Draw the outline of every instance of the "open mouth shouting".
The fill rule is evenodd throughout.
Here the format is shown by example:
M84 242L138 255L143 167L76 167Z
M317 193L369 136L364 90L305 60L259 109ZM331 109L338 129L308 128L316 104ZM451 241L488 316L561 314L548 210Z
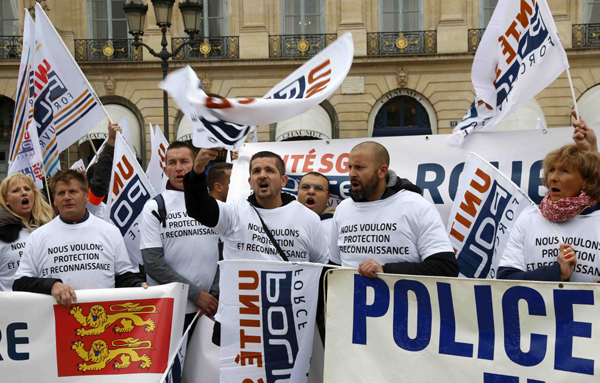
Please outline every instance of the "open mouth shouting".
M25 198L21 201L21 205L24 211L30 208L31 207L29 198Z
M259 189L260 192L264 193L268 192L269 188L269 183L264 181L258 183Z
M351 180L351 186L352 190L356 190L362 187L362 183L356 180Z
M314 198L312 197L308 197L304 205L310 209L312 209L314 208L316 204Z

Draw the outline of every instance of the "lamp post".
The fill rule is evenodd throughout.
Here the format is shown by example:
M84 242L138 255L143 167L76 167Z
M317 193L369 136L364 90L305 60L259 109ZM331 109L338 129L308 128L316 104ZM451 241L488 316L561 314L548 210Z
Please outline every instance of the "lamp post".
M203 6L198 1L187 0L180 2L179 7L183 19L185 32L191 37L180 45L169 52L166 48L168 44L166 36L167 30L171 25L172 10L176 0L151 0L153 5L157 22L157 26L161 28L162 36L161 44L162 48L161 52L156 52L148 45L139 41L140 36L144 34L145 19L148 8L141 0L129 0L123 7L127 20L129 32L134 38L133 47L145 47L151 55L162 60L161 66L163 73L163 79L167 76L169 64L168 60L177 55L184 46L192 44L197 41L194 36L200 31L201 27ZM164 126L165 137L169 140L168 105L168 94L163 90Z

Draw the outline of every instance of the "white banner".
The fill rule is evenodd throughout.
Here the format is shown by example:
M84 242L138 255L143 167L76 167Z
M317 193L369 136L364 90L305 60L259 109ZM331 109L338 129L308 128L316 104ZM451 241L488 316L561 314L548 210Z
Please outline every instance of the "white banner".
M38 188L42 189L44 185L43 184L44 166L41 153L43 152L40 147L36 129L34 125L30 123L31 119L27 124L24 134L20 143L17 154L8 171L9 176L16 173L21 173L27 175L32 178Z
M58 153L64 150L77 141L101 121L106 115L100 100L93 90L40 5L36 3L35 11L36 19L35 33L37 42L35 60L35 98L34 113L42 147L46 153L50 153L51 148L56 148L56 162L58 162ZM48 173L52 174L55 169L47 169Z
M90 161L86 169L86 171L93 165L97 163L100 155L104 149L106 144L107 144L108 138L109 137L105 138L103 142L99 148L97 148L97 153Z
M112 171L106 210L111 221L121 232L130 258L133 265L140 265L144 263L139 249L140 233L140 215L146 202L156 195L143 170L121 134L117 133Z
M309 263L297 263L266 261L220 261L220 286L219 319L222 323L221 344L221 383L255 382L272 383L278 381L286 381L292 383L308 382L318 296L318 288L322 265Z
M140 288L126 288L76 291L78 301L69 308L57 306L54 298L50 295L15 292L0 292L0 329L2 333L0 344L1 381L6 382L78 382L143 383L158 382L167 367L170 356L174 353L181 338L188 286L177 283L144 289Z
M24 26L22 40L21 62L19 70L12 130L8 158L9 166L15 160L22 143L25 130L27 125L31 123L33 112L33 88L30 80L33 75L32 68L33 64L34 50L31 48L35 46L35 30L34 22L29 13L25 12Z
M481 100L493 108L493 118L486 123L459 125L454 130L454 137L460 141L474 131L491 129L495 125L523 105L548 86L569 67L568 60L559 38L554 21L546 0L504 0L499 1L479 45L474 60L471 74L473 84L477 94L476 102Z
M469 278L495 278L498 266L514 225L519 215L534 204L521 189L489 163L474 153L469 153L459 182L457 194L448 219L447 228L450 240L455 251L460 270L460 275Z
M82 158L80 159L74 163L70 168L70 169L79 171L80 172L84 173L86 172L86 168Z
M170 145L157 124L154 130L150 123L151 139L151 154L146 173L147 177L157 194L163 193L166 189L166 182L167 178L165 172L166 151Z
M133 146L133 141L131 137L127 116L124 116L118 123L118 124L122 131L123 137L125 141L133 153L137 156L137 152L134 145Z
M420 277L380 274L378 279L362 277L352 270L328 271L328 287L325 358L325 383L402 382L537 383L596 383L600 374L599 332L591 330L600 327L600 292L596 284L535 282L531 283L491 280Z
M308 111L330 96L342 83L351 67L354 50L352 35L347 32L295 71L274 87L261 99L250 98L246 99L224 99L207 96L202 90L200 81L193 70L189 67L174 71L158 86L163 89L174 99L179 107L194 123L193 145L201 148L221 146L229 150L237 151L252 126L270 124L289 119Z
M540 177L542 161L548 152L563 145L571 143L572 128L558 128L545 131L536 130L512 132L487 132L475 135L465 142L462 146L450 145L446 135L392 137L333 140L329 142L317 140L311 141L248 143L241 148L239 158L234 164L228 198L232 200L236 198L246 198L251 193L248 182L250 157L256 152L266 150L275 152L281 156L286 164L286 170L289 180L284 191L296 194L300 177L311 171L318 171L327 176L331 183L332 204L336 206L340 199L348 198L350 187L347 162L350 150L359 143L369 140L379 142L387 148L391 158L390 169L394 170L400 177L408 179L422 189L424 197L435 204L446 223L457 189L460 175L469 151L475 152L494 165L527 193L535 203L540 203L547 190L542 185Z

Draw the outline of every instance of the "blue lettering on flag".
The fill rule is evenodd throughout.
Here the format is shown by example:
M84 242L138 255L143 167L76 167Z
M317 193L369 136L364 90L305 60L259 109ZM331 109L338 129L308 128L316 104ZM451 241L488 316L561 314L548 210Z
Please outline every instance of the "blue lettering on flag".
M142 211L145 204L150 198L150 192L145 188L138 175L135 174L120 193L113 203L111 208L110 217L112 221L119 229L123 237Z
M298 342L296 336L292 306L292 272L261 271L262 308L264 352L264 360L267 383L273 383L290 379L298 351Z
M301 76L301 77L289 84L279 91L273 94L270 98L275 99L299 99L304 98L305 89L306 85L306 81L305 76Z
M466 240L462 249L458 255L457 260L461 274L469 278L485 278L489 272L495 252L496 242L496 235L497 229L512 195L495 181L494 181L487 199L484 204ZM484 262L483 267L479 273L476 272Z

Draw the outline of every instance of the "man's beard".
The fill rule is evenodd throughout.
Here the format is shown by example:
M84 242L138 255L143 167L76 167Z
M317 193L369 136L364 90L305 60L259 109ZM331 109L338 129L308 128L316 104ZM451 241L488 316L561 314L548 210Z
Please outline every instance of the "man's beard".
M366 183L358 182L362 185L361 189L356 190L350 189L350 195L355 199L361 200L364 199L369 199L376 191L378 180L377 174L375 172L370 179L368 179Z

